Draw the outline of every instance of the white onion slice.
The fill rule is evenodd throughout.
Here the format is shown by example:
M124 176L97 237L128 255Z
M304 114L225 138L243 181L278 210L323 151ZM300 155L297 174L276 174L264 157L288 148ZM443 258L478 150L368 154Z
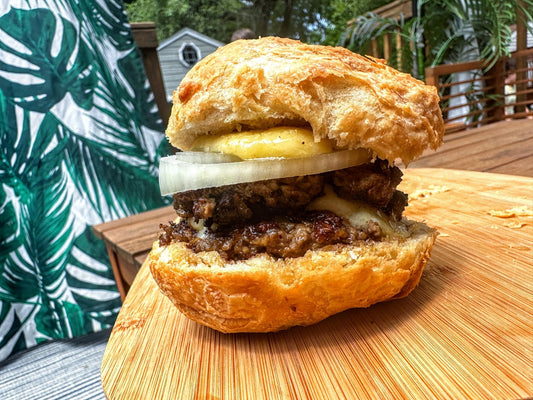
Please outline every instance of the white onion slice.
M212 164L234 162L243 160L237 156L230 154L211 152L191 151L186 152L181 152L171 156L162 159L173 159L180 162L195 164Z
M166 195L191 190L264 180L316 174L350 167L368 162L370 158L369 151L362 149L346 150L303 158L265 158L235 161L235 156L216 153L185 152L162 158L160 162L159 179L161 194Z

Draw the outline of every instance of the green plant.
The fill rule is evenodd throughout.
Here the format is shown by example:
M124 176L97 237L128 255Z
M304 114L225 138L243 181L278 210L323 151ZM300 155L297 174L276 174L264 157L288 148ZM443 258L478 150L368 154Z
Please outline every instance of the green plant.
M368 13L355 19L341 36L340 44L354 51L364 53L368 51L369 43L373 40L382 38L386 34L400 34L403 39L402 53L411 55L409 62L397 67L420 78L424 78L424 67L431 65L437 65L444 62L459 62L480 59L487 60L487 69L501 56L508 54L508 47L511 37L511 26L517 21L517 10L521 9L526 23L532 20L533 0L418 0L415 14L411 19L405 19L401 14L398 19L381 17L372 13Z

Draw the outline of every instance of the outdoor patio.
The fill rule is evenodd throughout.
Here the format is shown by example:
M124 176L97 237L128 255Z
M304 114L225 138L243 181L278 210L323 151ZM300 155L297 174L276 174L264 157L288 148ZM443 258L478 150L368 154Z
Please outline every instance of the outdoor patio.
M2 248L0 255L0 392L1 400L180 398L201 399L272 398L405 398L406 394L419 398L525 398L533 394L528 346L532 342L531 253L533 246L533 48L530 29L518 10L512 51L492 60L480 59L425 66L420 61L435 56L429 45L419 51L400 28L417 16L419 1L397 0L373 11L397 28L369 41L367 56L385 59L391 65L408 68L438 91L445 129L443 144L407 165L396 159L404 177L399 188L410 194L405 216L433 225L440 233L419 286L409 297L363 309L348 310L310 327L297 327L273 334L222 334L188 320L159 292L145 262L162 225L177 218L170 199L160 195L157 179L158 159L175 151L163 136L171 111L158 54L157 26L152 22L129 22L121 7L111 4L92 12L69 0L72 11L40 1L41 8L6 6L0 8L0 51L7 56L0 61L0 115L5 122L0 128L4 161L0 166L0 213ZM361 16L347 22L346 44L360 20ZM43 33L36 33L34 27L43 25Z

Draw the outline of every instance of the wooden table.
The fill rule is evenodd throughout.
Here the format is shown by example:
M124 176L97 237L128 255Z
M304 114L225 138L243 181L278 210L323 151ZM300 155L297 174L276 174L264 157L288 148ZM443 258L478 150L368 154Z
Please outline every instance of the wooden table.
M533 187L533 178L483 172L430 168L413 168L406 172L399 189L411 194L405 217L425 221L440 232L418 287L406 298L377 304L365 309L350 309L309 327L295 327L284 331L264 334L224 334L189 320L164 296L151 276L149 263L144 263L131 287L111 333L102 361L101 376L103 390L109 400L165 399L212 400L252 399L256 400L375 399L479 400L494 399L530 399L533 392L533 348L533 309L531 263L533 244L533 198L528 195Z
M497 173L533 177L533 120L529 119L504 121L469 130L453 133L445 136L444 142L437 152L427 152L418 160L410 164L409 168L433 167ZM156 239L159 225L175 219L175 211L169 206L95 226L94 231L97 236L105 241L113 270L122 299L124 298L137 273Z
M153 243L156 239L160 228L160 224L176 219L176 214L172 206L168 206L141 213L128 217L95 226L93 228L95 235L105 242L110 261L121 298L124 299L137 273L149 252Z

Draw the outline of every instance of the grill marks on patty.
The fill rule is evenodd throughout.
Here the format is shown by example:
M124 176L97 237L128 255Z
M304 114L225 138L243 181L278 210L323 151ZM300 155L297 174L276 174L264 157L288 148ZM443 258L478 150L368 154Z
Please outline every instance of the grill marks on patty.
M174 240L185 242L195 252L217 250L224 258L232 260L248 258L256 254L266 252L276 257L299 257L308 250L334 245L352 243L359 240L379 240L383 234L378 224L371 221L364 227L354 227L340 217L328 211L304 211L307 205L323 193L324 186L329 183L334 189L338 196L371 204L394 219L399 220L407 203L407 195L395 189L401 181L402 172L397 168L389 166L387 162L378 159L374 162L337 171L315 175L277 179L183 192L174 195L174 207L178 215L183 218L182 222L165 225L159 239L161 245L168 245ZM200 237L188 220L203 221L207 229Z

